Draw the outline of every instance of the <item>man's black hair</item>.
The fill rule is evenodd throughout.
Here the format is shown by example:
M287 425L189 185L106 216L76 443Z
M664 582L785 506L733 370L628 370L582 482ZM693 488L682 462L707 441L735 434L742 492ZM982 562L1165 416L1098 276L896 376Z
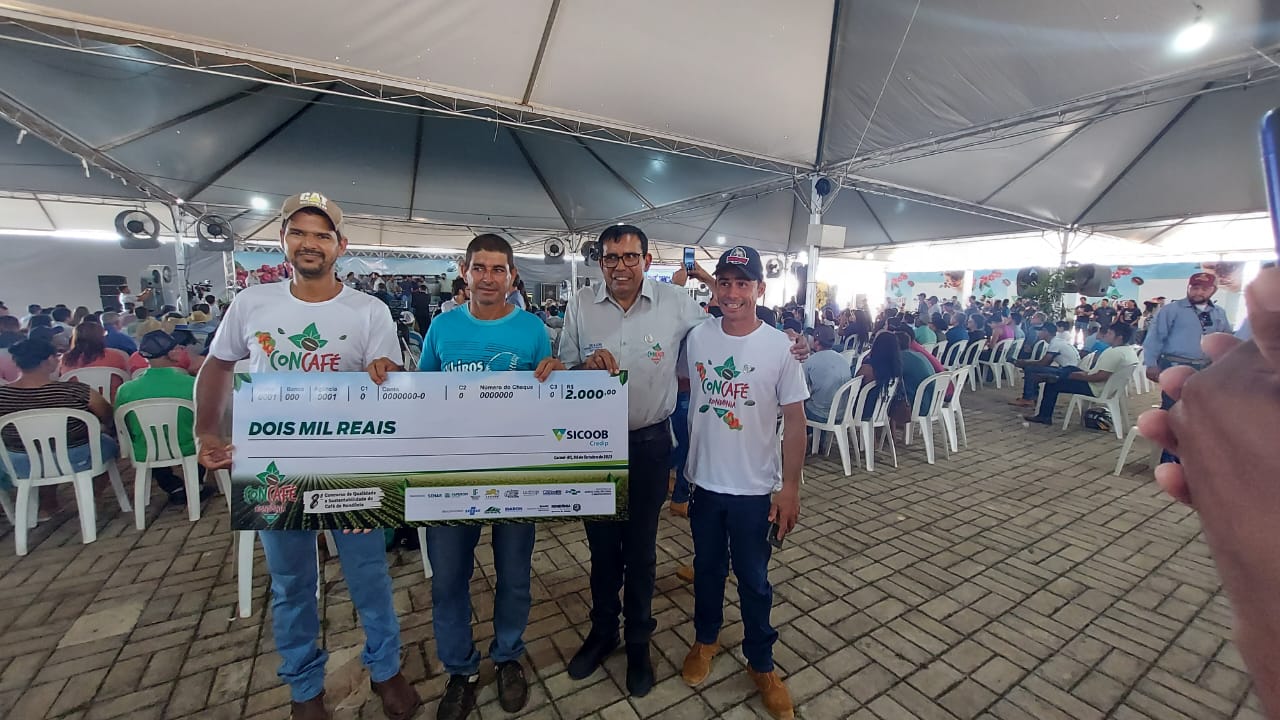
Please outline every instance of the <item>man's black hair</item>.
M465 255L464 264L469 267L474 253L479 251L500 252L505 254L509 271L515 274L516 270L513 251L508 241L496 234L486 233L477 236L468 244Z
M646 234L639 228L633 225L622 224L607 227L600 235L598 239L599 247L602 257L604 253L604 247L606 243L619 243L626 235L635 235L640 241L642 254L647 255L649 244Z
M1118 323L1110 326L1110 329L1114 334L1122 339L1122 344L1127 345L1132 343L1134 331L1133 326L1123 323Z
M71 318L71 311L65 307L56 307L51 314L53 321L64 323Z
M453 279L451 288L452 292L451 294L455 295L465 290L467 286L465 279L460 276Z

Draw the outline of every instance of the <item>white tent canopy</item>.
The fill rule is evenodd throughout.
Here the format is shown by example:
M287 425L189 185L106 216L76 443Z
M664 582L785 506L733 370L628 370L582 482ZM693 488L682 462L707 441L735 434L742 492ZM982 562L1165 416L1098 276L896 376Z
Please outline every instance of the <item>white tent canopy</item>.
M837 183L822 219L848 228L847 249L978 236L1077 230L1105 233L1164 227L1191 217L1259 212L1265 206L1254 131L1263 111L1280 103L1280 3L1259 0L1161 0L920 0L700 1L541 0L533 1L306 3L51 0L0 5L0 113L26 133L22 143L0 143L0 228L68 229L42 208L51 195L184 202L187 212L222 212L244 237L270 237L272 210L284 195L303 189L322 189L353 213L357 244L454 248L481 228L505 232L528 250L552 235L592 234L611 222L634 220L665 245L748 243L776 253L804 246L811 176L823 173ZM1171 40L1198 17L1214 29L1209 44L1195 52L1176 52Z

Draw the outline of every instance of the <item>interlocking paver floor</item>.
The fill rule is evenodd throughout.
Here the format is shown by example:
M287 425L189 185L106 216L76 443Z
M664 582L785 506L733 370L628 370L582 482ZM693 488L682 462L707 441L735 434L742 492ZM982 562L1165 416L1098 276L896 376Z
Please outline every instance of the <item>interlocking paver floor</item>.
M1026 426L1007 403L1013 393L989 388L966 396L969 446L930 467L919 444L900 449L900 468L881 460L875 472L843 477L837 458L809 458L801 524L772 562L776 656L803 718L1036 718L1208 719L1261 717L1240 657L1230 640L1231 617L1193 513L1163 497L1149 479L1145 443L1139 443L1124 476L1111 475L1120 443L1111 434ZM183 510L163 507L158 492L145 532L101 498L98 541L82 546L74 513L65 513L35 530L30 555L14 557L10 527L0 537L0 718L287 718L288 694L276 677L269 620L267 576L258 550L252 618L236 618L233 556L225 506L211 500L200 522L187 523ZM692 636L692 591L674 573L692 554L687 522L663 515L659 538L654 657L659 683L647 698L627 699L621 654L584 682L570 680L564 668L588 627L588 553L581 524L542 525L534 557L534 602L527 634L532 686L527 718L767 718L745 673L735 589L729 587L723 653L706 684L693 691L677 673ZM357 659L362 637L336 560L324 563L324 642L330 650L328 696L339 717L381 718ZM430 701L419 717L432 717L445 680L433 650L430 594L417 551L392 552L396 604L401 613L405 672ZM483 545L473 586L479 645L491 635L493 564ZM480 718L502 718L489 668L482 679ZM1150 395L1132 399L1134 409L1151 405Z

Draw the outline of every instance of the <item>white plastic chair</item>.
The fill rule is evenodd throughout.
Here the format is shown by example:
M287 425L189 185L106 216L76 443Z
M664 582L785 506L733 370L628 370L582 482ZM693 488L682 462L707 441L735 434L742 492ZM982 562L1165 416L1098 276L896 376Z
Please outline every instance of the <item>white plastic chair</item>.
M889 423L889 409L893 395L896 391L898 381L895 377L879 394L869 419L864 419L866 404L872 392L879 384L874 381L864 381L858 394L853 410L852 423L857 426L868 472L874 472L875 434L876 428L883 428L881 444L887 442L891 450L894 468L898 466L896 449ZM858 444L852 446L857 457Z
M132 414L143 435L146 446L146 459L132 457L135 470L134 501L135 526L139 530L145 529L145 515L151 494L151 470L160 467L182 466L189 520L196 521L200 518L199 481L197 455L182 455L178 427L179 409L186 409L194 415L194 402L187 400L166 398L142 400L126 404L115 410L115 420L122 456L132 455L132 440L127 430L126 417Z
M131 376L131 379L136 379L143 375L149 368L144 367L134 371Z
M1107 380L1100 396L1069 394L1070 400L1064 417L1063 430L1067 429L1074 411L1078 408L1083 412L1085 405L1104 405L1110 413L1114 431L1118 439L1124 440L1124 428L1130 427L1125 410L1126 396L1126 389L1134 368L1134 364L1127 364L1117 369Z
M868 349L858 354L851 368L851 374L856 375L859 371L862 364L869 355L872 350Z
M912 405L912 416L905 429L904 445L910 445L914 428L917 423L924 441L927 463L935 464L934 421L939 421L943 423L945 446L949 457L950 433L944 419L944 403L946 391L953 376L953 372L943 372L932 375L921 382L917 389ZM922 413L921 409L926 398L930 399L929 410Z
M960 399L965 386L965 381L967 374L967 368L959 368L950 371L951 377L952 394L949 399L944 396L942 406L943 411L942 420L948 432L948 442L952 452L958 452L960 442L967 448L967 433Z
M18 432L30 465L27 477L19 477L8 449L0 442L0 457L5 471L15 484L17 491L12 517L15 533L16 554L22 556L28 553L28 530L36 525L37 511L37 495L32 493L33 488L68 483L74 486L83 543L87 544L96 540L96 508L92 479L98 475L107 472L122 511L129 512L131 508L115 463L104 461L101 445L101 424L96 416L86 411L59 408L21 411L0 417L0 431L10 425ZM91 462L88 471L73 471L67 448L67 429L70 420L79 420L85 424L88 432Z
M1041 360L1047 352L1048 344L1045 340L1038 340L1033 346L1029 359L1033 361Z
M954 343L948 344L943 353L941 360L942 364L949 369L954 369L959 367L964 352L968 344L968 340L961 340Z
M966 348L957 367L963 367L967 372L967 376L971 390L976 391L979 385L977 364L980 354L983 349L983 343L979 342L970 342Z
M1006 339L997 343L990 356L990 360L976 360L977 366L976 370L979 384L985 384L985 371L991 371L997 389L1002 388L1002 379L1007 373L1010 384L1013 384L1015 378L1009 368L1012 367L1007 361L1008 356L1015 346L1016 341L1012 339Z
M948 343L945 340L937 342L930 346L926 346L926 349L937 359L941 361L945 354Z
M249 618L252 613L252 582L254 553L257 531L251 530L239 530L234 532L237 581L238 615L242 618ZM215 479L227 500L229 512L231 508L231 485L229 470L216 470L214 474ZM334 557L339 555L332 531L325 530L323 534L329 554ZM322 586L318 571L317 578L316 598L320 598ZM319 570L319 556L318 551L316 557L317 571Z
M821 422L806 419L806 426L813 429L813 436L810 453L819 453L823 432L832 433L840 450L844 472L847 477L852 474L850 455L850 432L853 416L852 412L855 398L863 381L863 377L855 377L842 385L834 394L827 421Z
M840 352L841 356L849 363L851 370L856 359L858 354L855 350L846 349Z
M433 577L433 569L431 565L427 550L427 535L425 527L418 527L417 531L419 542L421 558L423 566L425 578L429 579Z
M131 379L127 373L118 369L109 367L86 367L70 371L62 376L61 381L76 381L87 385L98 392L110 402L114 402L115 389L122 383Z
M1138 431L1137 425L1131 427L1126 435L1118 457L1116 467L1113 474L1117 476L1121 475L1124 467L1127 463L1128 457L1133 447L1136 440L1142 437ZM1149 466L1153 468L1158 465L1162 454L1162 449L1157 445L1151 443L1152 449Z

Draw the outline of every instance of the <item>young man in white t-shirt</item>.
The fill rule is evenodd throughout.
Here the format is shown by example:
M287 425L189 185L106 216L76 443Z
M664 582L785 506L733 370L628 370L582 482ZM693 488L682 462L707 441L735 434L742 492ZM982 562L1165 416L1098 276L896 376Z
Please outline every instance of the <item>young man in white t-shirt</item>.
M296 271L288 282L257 285L244 290L230 303L196 383L196 428L202 465L212 470L231 467L231 450L220 427L232 388L234 363L247 358L252 372L295 371L384 373L401 368L391 358L400 356L395 326L385 304L339 283L332 268L347 247L340 208L321 194L309 191L285 200L280 235L285 256ZM270 530L259 532L271 576L273 635L282 661L277 674L290 688L293 720L324 720L331 717L324 704L324 670L327 654L317 642L320 626L317 606L316 531ZM400 635L387 567L383 533L356 530L336 536L344 576L367 638L362 657L388 719L407 720L422 703L416 691L400 671Z
M799 510L799 491L805 451L805 417L802 403L809 397L802 366L793 356L788 336L757 319L755 306L765 290L763 265L755 249L739 245L724 253L715 268L714 295L723 317L709 319L689 332L686 348L691 379L690 416L690 448L685 472L694 488L688 512L694 540L695 642L684 662L682 676L693 687L706 680L719 647L718 636L723 623L724 588L731 557L738 585L744 629L743 653L765 706L774 718L794 718L790 694L774 668L772 648L778 636L771 624L772 588L767 578L771 524L776 524L779 542L796 526ZM779 412L784 420L783 450L779 455L776 430Z

